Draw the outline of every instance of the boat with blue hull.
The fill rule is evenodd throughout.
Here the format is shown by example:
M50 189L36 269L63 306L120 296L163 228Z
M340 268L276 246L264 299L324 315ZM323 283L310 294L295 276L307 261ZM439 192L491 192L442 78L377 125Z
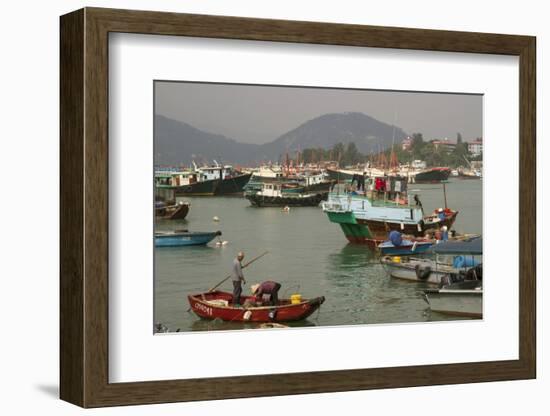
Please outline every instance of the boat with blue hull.
M209 232L190 232L186 230L182 230L178 231L159 231L155 232L155 247L172 247L189 246L206 245L216 237L222 235L221 231Z
M377 246L382 255L396 255L398 256L415 255L426 253L433 245L433 241L411 240L404 239L401 244L395 245L390 241L385 241Z

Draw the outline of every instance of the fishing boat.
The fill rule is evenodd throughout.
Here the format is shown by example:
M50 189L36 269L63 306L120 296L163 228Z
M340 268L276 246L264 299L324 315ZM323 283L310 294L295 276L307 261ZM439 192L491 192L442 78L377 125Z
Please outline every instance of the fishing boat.
M244 193L245 197L250 201L251 205L258 207L275 207L318 206L320 202L327 199L328 191L319 191L309 192L302 186L296 183L282 182L276 183L261 183L261 190L252 189Z
M479 280L475 281L464 281L452 284L436 289L425 289L423 292L423 298L429 306L431 311L449 315L470 317L475 318L482 318L482 298L483 294L482 281Z
M169 204L160 200L155 203L155 218L159 219L180 220L185 219L189 211L190 204L182 202Z
M451 173L451 169L447 167L433 167L410 173L410 181L416 183L436 183L448 180Z
M407 178L397 176L393 177L362 178L364 182L359 182L357 188L348 189L329 193L327 201L322 204L323 211L327 214L329 220L339 225L348 241L354 244L366 244L374 251L380 243L386 240L388 233L393 230L416 237L422 237L428 232L434 232L445 226L450 230L456 218L458 212L447 207L434 210L431 214L425 215L419 198L415 195L413 204L407 193ZM445 185L443 187L446 201Z
M178 230L174 231L159 231L155 232L155 247L174 247L187 246L206 245L216 237L222 235L221 231L211 232L191 232L187 230Z
M330 179L340 182L351 181L353 177L359 173L358 171L335 168L327 168L326 171Z
M365 166L361 168L348 169L332 168L327 168L326 171L329 179L339 183L352 181L354 178L359 176L364 177L377 177L387 175L392 175L392 172L384 169L369 166Z
M222 166L217 164L212 166L199 167L195 166L191 169L187 170L169 171L159 171L155 173L155 179L156 193L160 194L169 190L173 191L175 196L214 196L238 194L242 192L244 187L249 181L253 173L242 173L229 165Z
M247 193L261 191L264 183L276 183L283 184L288 187L292 186L302 188L302 191L310 193L315 192L329 192L336 182L336 181L329 179L327 175L321 171L299 171L295 170L291 172L287 170L276 170L272 167L270 168L262 168L258 171L253 173L249 181L244 187L244 192ZM272 172L271 176L265 172Z
M303 299L298 303L294 303L289 299L280 299L278 305L272 306L236 307L232 305L233 297L232 293L220 291L215 291L211 292L201 293L187 296L192 311L201 318L210 320L217 319L234 322L282 322L299 321L308 317L320 307L326 299L322 296L311 299ZM253 301L255 298L251 296L246 297L242 296L241 301L245 304L247 300Z

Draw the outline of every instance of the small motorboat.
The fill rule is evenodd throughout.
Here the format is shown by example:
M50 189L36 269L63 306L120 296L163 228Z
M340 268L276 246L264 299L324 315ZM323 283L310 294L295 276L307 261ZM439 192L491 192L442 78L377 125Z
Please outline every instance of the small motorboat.
M155 202L155 218L160 219L180 220L185 219L189 211L190 204L182 202L171 204L170 205L161 201Z
M467 280L450 284L438 289L424 289L423 297L430 307L431 311L450 315L461 316L476 318L482 318L482 298L483 292L481 280Z
M209 232L191 232L187 230L178 230L174 231L161 231L155 232L155 247L176 247L183 246L206 245L216 237L222 235L221 231Z
M308 317L320 307L325 300L324 296L318 297L311 299L303 299L299 302L292 302L291 299L280 299L277 305L263 306L233 306L233 297L232 293L220 291L201 293L187 296L192 311L201 318L210 320L217 319L234 322L280 322L299 321ZM254 301L254 296L242 296L241 301L246 305L247 301Z
M467 272L462 275L448 274L448 281L442 280L440 289L425 289L423 295L424 299L428 304L432 311L446 314L478 318L482 318L482 299L483 295L482 282L482 278L483 270L482 263L475 264L472 259L472 266ZM481 256L483 247L482 238L479 236L463 241L449 241L436 245L433 250L437 254L448 255L463 254L461 255ZM466 260L464 256L459 256L454 260Z
M395 255L400 256L415 255L419 254L424 253L433 245L433 241L429 240L421 240L417 239L413 240L403 239L399 245L395 245L390 241L385 241L377 246L379 250L382 255Z

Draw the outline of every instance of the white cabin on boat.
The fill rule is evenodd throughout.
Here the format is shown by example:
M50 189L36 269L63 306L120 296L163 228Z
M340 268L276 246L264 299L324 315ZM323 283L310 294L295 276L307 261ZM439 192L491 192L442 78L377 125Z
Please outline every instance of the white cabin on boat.
M155 171L155 187L175 187L189 185L200 181L199 175L197 172L189 171Z
M225 179L231 177L233 173L233 167L230 165L223 166L212 166L202 167L197 169L201 176L201 181L212 180Z
M253 177L257 177L273 179L279 179L283 178L284 174L282 169L281 166L275 165L277 166L261 166L258 170L253 173Z
M258 191L258 195L259 194L265 197L281 197L282 195L282 185L279 183L263 183L262 186L261 191Z

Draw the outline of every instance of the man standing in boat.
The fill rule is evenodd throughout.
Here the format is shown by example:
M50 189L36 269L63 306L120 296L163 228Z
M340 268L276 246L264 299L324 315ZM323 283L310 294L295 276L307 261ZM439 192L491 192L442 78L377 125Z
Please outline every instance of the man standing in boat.
M244 258L244 252L240 251L233 262L232 278L233 286L233 302L234 306L240 306L240 299L242 291L242 283L246 284L242 270L242 265L241 263Z

